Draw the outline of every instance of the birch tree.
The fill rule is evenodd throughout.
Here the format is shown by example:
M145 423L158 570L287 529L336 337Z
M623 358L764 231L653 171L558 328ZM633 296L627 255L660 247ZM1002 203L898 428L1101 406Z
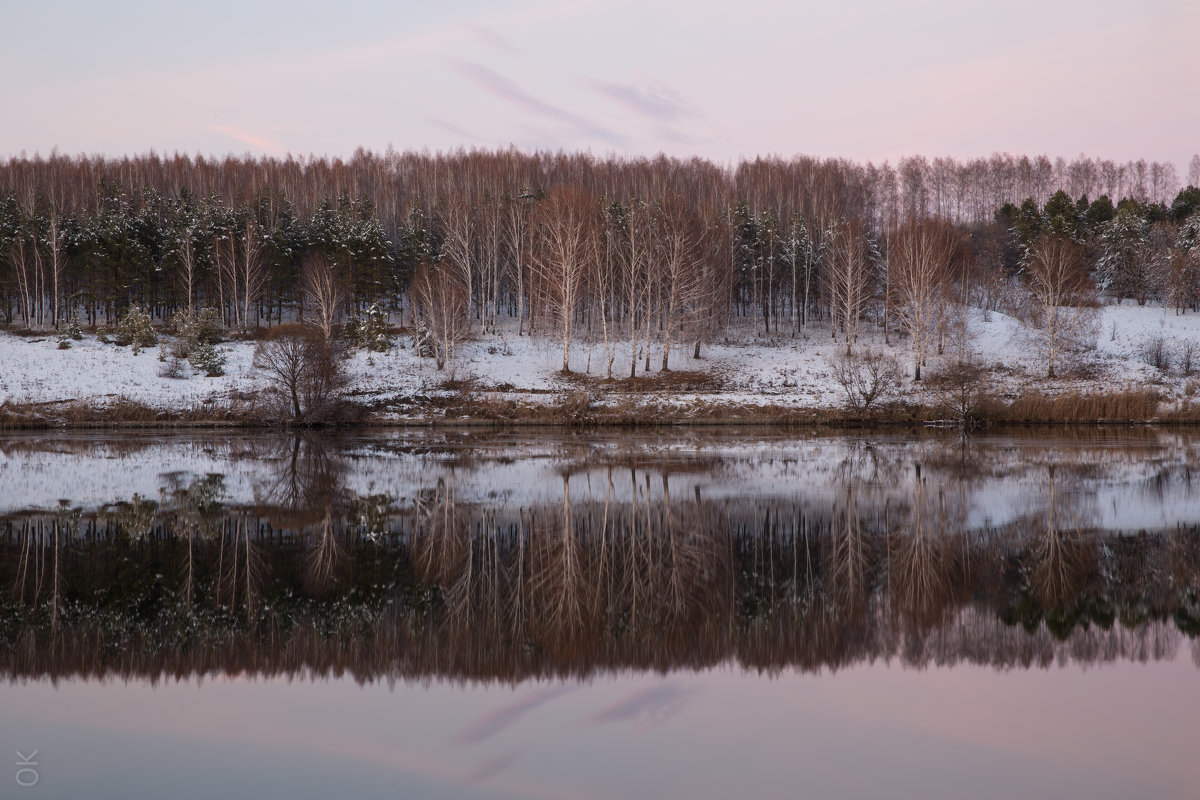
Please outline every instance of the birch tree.
M1031 321L1038 333L1039 346L1046 360L1048 378L1055 377L1056 362L1061 360L1062 352L1095 337L1094 323L1097 318L1095 288L1083 270L1083 259L1079 245L1067 239L1051 235L1038 240L1032 248L1026 274L1031 300Z
M919 381L932 336L942 327L948 304L946 293L950 281L952 262L961 246L959 236L948 222L924 220L907 222L892 239L889 254L891 301L901 328L909 335L913 361L913 380Z
M563 353L562 372L570 373L570 350L574 335L577 314L583 297L588 271L599 256L599 211L597 202L581 192L565 187L555 187L538 210L536 246L532 263L538 284L540 298L556 323Z
M852 354L852 343L857 337L860 320L867 308L870 298L871 266L870 249L860 226L853 222L841 221L833 226L827 233L825 237L829 244L827 267L825 273L827 293L830 305L832 336L836 338L839 325L843 332L847 355Z

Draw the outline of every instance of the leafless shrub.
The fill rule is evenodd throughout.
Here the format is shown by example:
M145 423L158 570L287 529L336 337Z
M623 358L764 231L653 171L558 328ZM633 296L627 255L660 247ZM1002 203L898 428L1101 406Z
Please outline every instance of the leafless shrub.
M1172 358L1171 349L1165 337L1160 335L1145 338L1139 345L1138 354L1142 361L1164 373L1170 369Z
M833 366L834 377L844 391L846 408L853 411L867 411L873 403L893 392L900 382L901 368L893 357L878 351L866 350L857 355L842 355L835 359Z
M162 364L159 368L157 374L161 377L173 379L185 379L190 377L190 370L185 359L180 357L173 352L168 353L164 348L160 353L159 359Z
M276 326L256 348L253 364L266 375L271 384L270 391L278 411L294 423L312 424L328 421L334 417L339 406L339 396L346 383L341 354L320 328L297 323Z
M1180 343L1177 347L1175 353L1175 359L1178 364L1179 370L1183 377L1190 377L1194 370L1197 351L1197 343L1193 340L1188 339Z
M989 370L972 355L968 355L947 362L930 377L928 384L933 393L940 411L965 424L977 422L985 406L992 401L992 383Z

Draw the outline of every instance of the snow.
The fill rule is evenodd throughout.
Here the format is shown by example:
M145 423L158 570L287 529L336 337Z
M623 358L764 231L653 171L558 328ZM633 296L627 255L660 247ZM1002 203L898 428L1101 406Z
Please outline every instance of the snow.
M0 402L45 403L76 400L100 405L120 397L161 408L187 409L265 387L251 365L255 343L235 340L220 345L227 358L225 377L163 378L157 347L134 355L131 349L98 342L92 335L62 351L53 336L29 338L0 333ZM1096 347L1080 356L1089 377L1048 380L1034 333L1013 318L994 312L969 311L970 346L983 363L996 369L997 391L1011 397L1023 391L1106 390L1151 384L1176 402L1184 396L1189 384L1176 370L1166 376L1142 361L1138 351L1149 338L1161 336L1176 350L1186 342L1195 343L1200 363L1200 315L1129 302L1100 309ZM795 335L791 330L765 335L746 324L733 326L721 341L703 346L701 360L692 359L690 342L674 343L670 366L675 370L695 370L722 377L723 387L719 391L671 395L673 403L701 399L728 404L834 408L845 399L830 367L845 346L820 325ZM539 402L551 401L556 393L579 388L559 374L562 346L551 336L518 336L513 323L493 333L476 332L460 346L455 377L471 379L481 392ZM410 345L381 353L356 352L348 361L352 393L366 400L435 392L449 375L418 355ZM893 332L887 345L878 326L865 326L854 347L890 353L911 375L911 359L906 341ZM572 346L571 367L574 372L603 377L605 355L602 341L578 341ZM612 374L619 379L629 375L630 345L617 343ZM926 400L924 385L905 381L899 397L916 402ZM651 357L652 373L657 374L661 355L656 342ZM926 370L936 369L939 356L931 355Z
M786 515L803 506L821 512L843 506L850 488L862 513L911 505L920 482L932 515L954 529L980 531L1038 518L1050 503L1051 466L1058 518L1074 526L1131 532L1200 523L1200 488L1189 479L1200 455L1200 440L1185 431L1133 430L1095 438L1002 435L964 438L950 432L919 436L896 434L814 437L758 428L742 431L599 432L586 435L531 431L502 432L468 429L374 431L302 441L298 460L319 457L343 492L356 496L386 495L395 508L405 508L424 495L446 496L506 519L532 508L560 509L568 487L572 503L643 502L702 500L736 513L769 507ZM91 513L138 496L155 501L205 475L224 475L222 504L273 506L273 487L291 484L295 440L291 435L212 433L182 434L66 432L0 435L0 516L68 505Z

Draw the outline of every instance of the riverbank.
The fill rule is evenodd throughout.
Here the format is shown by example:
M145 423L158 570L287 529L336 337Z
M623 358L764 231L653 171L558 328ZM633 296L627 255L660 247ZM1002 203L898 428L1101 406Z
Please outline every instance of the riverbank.
M1056 378L1049 378L1036 332L1003 314L970 311L966 347L947 339L942 355L929 355L921 381L913 381L909 342L872 326L854 343L855 360L844 361L845 344L820 327L766 333L751 326L731 326L717 342L703 344L697 360L690 346L674 345L668 370L661 370L661 349L653 344L648 370L644 350L635 357L628 344L585 339L572 345L570 374L561 372L562 349L547 336L517 335L515 328L475 334L459 346L457 362L442 369L418 355L407 332L397 329L388 352L354 351L344 361L347 382L339 425L369 427L444 424L612 426L762 424L805 426L1054 423L1200 422L1200 314L1176 315L1172 309L1127 304L1100 308L1094 346L1061 356ZM269 401L273 386L253 365L255 340L223 341L224 375L207 377L160 359L161 347L135 351L101 341L90 332L64 349L54 335L0 332L0 428L190 427L266 427L287 424Z

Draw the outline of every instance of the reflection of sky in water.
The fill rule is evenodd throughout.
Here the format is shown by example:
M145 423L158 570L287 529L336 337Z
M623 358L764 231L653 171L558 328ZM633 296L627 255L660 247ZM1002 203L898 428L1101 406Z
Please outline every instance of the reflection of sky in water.
M1001 672L973 667L912 671L875 663L820 676L785 674L769 677L726 670L597 678L584 683L524 683L514 688L434 684L359 685L348 679L308 682L232 679L180 684L40 682L0 688L0 746L6 751L39 749L41 785L27 796L212 798L245 796L324 797L566 798L885 797L941 798L1076 797L1085 798L1196 797L1200 790L1193 749L1200 736L1195 668L1184 649L1174 662Z

